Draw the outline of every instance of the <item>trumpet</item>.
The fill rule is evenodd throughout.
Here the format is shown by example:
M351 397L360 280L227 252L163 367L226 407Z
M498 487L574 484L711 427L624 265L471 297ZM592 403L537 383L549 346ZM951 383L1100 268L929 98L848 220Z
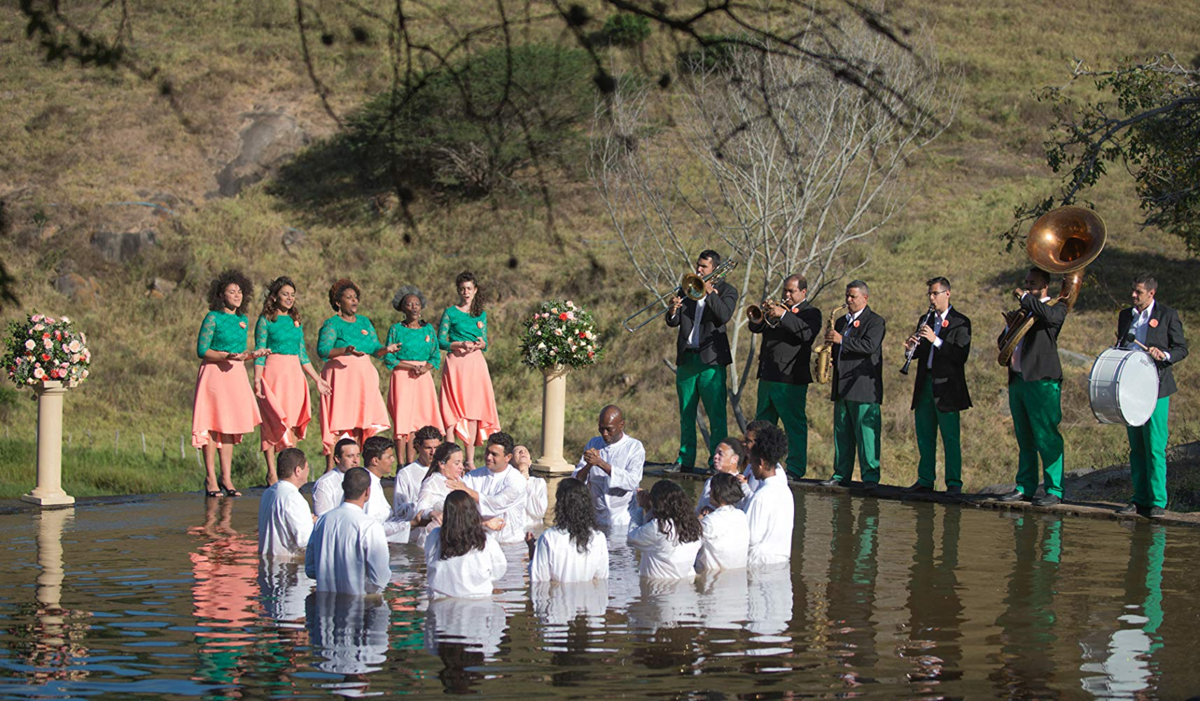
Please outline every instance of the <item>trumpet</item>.
M746 314L749 321L757 324L765 322L769 327L773 328L777 327L779 323L779 319L766 316L766 312L772 305L787 306L785 300L771 300L764 298L760 305L749 305L746 310Z
M623 323L624 328L631 333L636 331L668 311L669 306L665 306L635 326L630 326L631 322L647 312L657 305L663 305L664 301L673 296L686 297L698 302L706 297L706 283L720 281L737 267L739 261L731 259L723 262L707 275L702 277L694 273L687 273L682 276L678 287L672 291L661 296L649 304L631 314Z
M900 370L901 374L905 375L909 374L909 367L915 356L919 341L910 349L906 350L905 355L905 360L904 364ZM917 325L914 335L920 332L921 328L927 324L936 311L935 304L930 304L927 313Z

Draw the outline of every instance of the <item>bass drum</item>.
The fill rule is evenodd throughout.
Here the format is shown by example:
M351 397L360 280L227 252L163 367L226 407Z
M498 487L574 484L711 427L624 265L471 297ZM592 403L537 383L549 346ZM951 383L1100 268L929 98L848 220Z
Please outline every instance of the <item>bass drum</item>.
M1094 415L1100 423L1133 426L1142 426L1149 420L1155 409L1158 397L1159 379L1157 365L1147 352L1137 349L1110 348L1101 353L1094 362L1088 379L1089 402Z

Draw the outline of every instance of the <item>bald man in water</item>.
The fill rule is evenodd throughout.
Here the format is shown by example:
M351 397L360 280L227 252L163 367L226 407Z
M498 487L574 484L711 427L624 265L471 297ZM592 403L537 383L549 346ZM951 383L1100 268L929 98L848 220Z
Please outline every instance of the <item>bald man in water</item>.
M624 433L625 422L622 410L614 405L608 405L600 413L598 424L599 435L589 441L572 476L588 484L599 524L613 533L623 532L628 526L630 518L629 509L630 503L641 481L646 453L641 442Z

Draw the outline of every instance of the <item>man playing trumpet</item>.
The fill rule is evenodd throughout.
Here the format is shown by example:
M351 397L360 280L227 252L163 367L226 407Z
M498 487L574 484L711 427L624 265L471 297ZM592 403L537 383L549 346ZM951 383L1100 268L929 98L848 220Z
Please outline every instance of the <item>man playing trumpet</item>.
M918 480L908 489L915 492L933 492L936 480L937 435L941 432L945 456L945 485L949 494L961 494L962 482L961 471L960 412L972 406L965 378L965 365L970 354L971 320L950 306L951 286L946 277L935 277L927 282L931 312L916 332L904 342L917 366L912 402L919 453Z
M820 311L807 302L807 281L803 275L792 275L784 281L782 303L766 300L756 315L750 307L749 331L763 336L758 372L758 386L756 420L764 420L774 425L781 419L788 439L787 474L796 479L804 478L807 465L807 429L806 406L808 385L812 382L810 363L813 342L820 332L822 320Z

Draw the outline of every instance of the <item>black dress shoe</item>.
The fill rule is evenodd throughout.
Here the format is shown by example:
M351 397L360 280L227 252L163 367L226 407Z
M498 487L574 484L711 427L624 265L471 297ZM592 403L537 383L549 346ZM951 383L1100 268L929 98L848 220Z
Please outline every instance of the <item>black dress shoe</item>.
M822 481L818 483L822 486L828 487L837 486L848 486L835 477L833 477Z
M957 496L961 495L962 491L961 486L956 485L952 486L948 486L945 493L952 496Z
M1166 510L1161 507L1152 507L1147 514L1148 518L1154 519L1158 519L1162 518L1166 516Z
M997 499L1002 502L1016 502L1025 499L1025 495L1019 490L1014 490L998 496Z
M904 490L911 493L932 493L934 490L931 488L925 486L918 482L908 487Z
M1130 516L1138 514L1139 510L1139 506L1132 502L1117 510L1116 514L1124 516Z
M872 492L876 490L879 485L877 482L864 482L862 485L862 490L866 492Z
M1048 494L1037 498L1032 501L1034 506L1044 507L1055 506L1061 504L1061 498L1052 494Z

